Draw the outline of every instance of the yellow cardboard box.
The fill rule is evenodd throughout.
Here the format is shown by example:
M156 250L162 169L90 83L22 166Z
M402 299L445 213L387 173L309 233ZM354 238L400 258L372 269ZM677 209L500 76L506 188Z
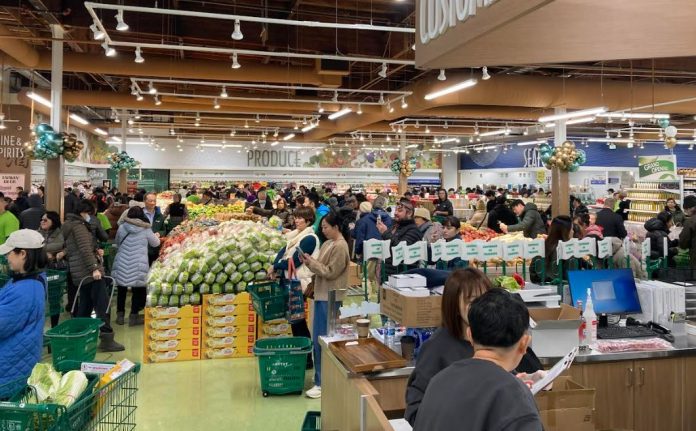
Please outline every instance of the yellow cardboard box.
M201 317L201 305L187 305L183 307L148 307L145 311L145 315L155 319L182 318Z
M186 350L199 349L201 346L201 338L193 338L189 339L177 339L153 341L145 341L145 349L153 352L157 352L177 350Z
M242 325L238 326L209 327L206 327L204 333L204 337L220 337L237 336L241 336L256 335L256 325Z
M249 315L255 314L255 312L252 304L237 304L205 305L203 310L204 316L212 316Z
M161 340L182 339L187 339L200 338L202 334L202 330L201 327L195 327L179 329L175 328L171 329L158 330L154 330L147 326L145 328L145 339L153 341Z
M155 319L148 319L146 314L145 326L153 330L179 329L194 328L201 328L201 317L179 318Z
M218 316L218 317L211 316L207 316L204 321L206 327L239 326L256 325L256 315L254 314L252 315L241 315L237 316L233 315Z
M201 349L191 349L189 350L180 350L160 352L152 352L148 350L144 350L144 362L150 363L173 362L181 361L200 360L201 358Z
M210 349L218 349L222 348L229 347L245 348L250 346L254 346L256 339L255 335L237 335L239 336L217 337L205 337L204 342L205 348Z
M209 359L239 358L244 357L254 357L253 346L249 346L247 347L236 348L234 347L229 347L218 349L204 349L204 358Z
M232 305L251 304L251 298L249 292L241 292L243 293L235 294L232 293L228 294L209 294L203 295L203 302L204 306L207 305L214 305L214 306L231 304Z

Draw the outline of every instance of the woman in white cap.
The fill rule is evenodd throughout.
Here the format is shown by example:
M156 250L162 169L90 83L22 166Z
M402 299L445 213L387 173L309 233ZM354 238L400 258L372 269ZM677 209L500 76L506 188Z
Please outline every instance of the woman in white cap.
M35 230L23 229L11 233L5 243L0 246L0 254L7 256L12 278L0 290L0 365L0 400L22 387L12 387L12 382L26 381L34 366L41 358L43 338L46 277L42 271L46 264L46 256L43 236Z

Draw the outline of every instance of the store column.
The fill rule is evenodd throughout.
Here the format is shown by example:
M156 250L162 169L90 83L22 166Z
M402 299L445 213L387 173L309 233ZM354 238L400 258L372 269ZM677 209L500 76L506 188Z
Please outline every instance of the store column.
M63 61L63 28L59 25L51 25L53 38L51 46L52 61L51 66L51 102L50 125L57 133L62 129L62 107ZM46 160L45 191L45 205L47 210L57 211L64 219L64 159L61 154L58 158Z
M398 191L400 196L403 196L406 191L407 191L408 177L401 172L400 171L399 175ZM406 160L406 149L405 134L401 134L399 141L399 159L402 161Z
M126 153L127 141L127 127L128 117L126 113L126 110L122 110L121 115L121 123L122 127L121 136L122 141L121 144L121 151ZM128 171L124 169L121 169L118 174L118 189L120 193L125 194L127 193L127 187Z
M552 208L552 216L555 217L559 215L570 215L569 192L569 172L561 170L556 167L552 167L552 179L551 183L552 191L552 198L551 202ZM560 147L566 139L566 120L555 120L554 141L554 146ZM555 108L555 114L564 114L567 110L564 108Z

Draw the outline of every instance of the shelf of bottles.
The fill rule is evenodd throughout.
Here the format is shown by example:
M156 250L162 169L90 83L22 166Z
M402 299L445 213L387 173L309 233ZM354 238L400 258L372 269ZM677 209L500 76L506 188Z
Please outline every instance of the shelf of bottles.
M665 207L667 199L673 198L679 202L681 201L680 182L647 182L636 182L632 188L625 189L627 193L627 199L631 201L629 212L628 220L635 222L644 222L657 216Z

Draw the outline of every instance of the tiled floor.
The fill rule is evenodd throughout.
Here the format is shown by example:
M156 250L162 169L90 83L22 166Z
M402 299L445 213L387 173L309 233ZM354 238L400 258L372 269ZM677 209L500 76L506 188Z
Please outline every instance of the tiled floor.
M307 410L320 410L320 401L297 395L272 396L262 398L260 387L257 358L240 358L143 365L139 376L138 407L136 418L137 430L183 430L248 430L299 431ZM142 363L143 327L114 326L116 330L116 340L127 347L126 351L113 354L98 353L96 361L114 361L125 357ZM311 387L312 373L308 372L306 376L306 388Z

